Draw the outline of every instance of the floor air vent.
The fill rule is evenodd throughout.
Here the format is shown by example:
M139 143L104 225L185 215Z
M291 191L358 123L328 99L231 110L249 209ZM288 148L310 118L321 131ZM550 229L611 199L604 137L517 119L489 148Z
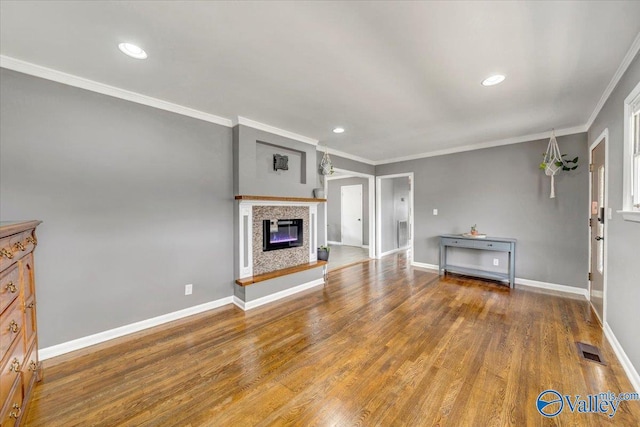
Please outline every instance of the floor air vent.
M579 354L582 358L587 360L596 362L605 365L604 359L601 354L600 350L596 347L582 342L578 342L577 345Z

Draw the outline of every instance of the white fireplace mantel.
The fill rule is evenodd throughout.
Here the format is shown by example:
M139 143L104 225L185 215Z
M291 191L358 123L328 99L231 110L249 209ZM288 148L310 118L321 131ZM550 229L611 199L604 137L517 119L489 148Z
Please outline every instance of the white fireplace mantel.
M239 201L239 234L239 272L238 276L240 279L253 276L253 206L305 206L309 207L309 216L307 224L309 231L309 262L313 262L317 261L317 208L318 204L326 202L326 199L301 198L289 197L253 196L236 196L235 199Z

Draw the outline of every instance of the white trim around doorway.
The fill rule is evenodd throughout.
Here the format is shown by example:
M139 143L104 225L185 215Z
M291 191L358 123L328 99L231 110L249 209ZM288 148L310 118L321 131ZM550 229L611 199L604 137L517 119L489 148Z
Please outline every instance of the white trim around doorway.
M376 258L375 250L376 246L376 226L375 203L375 176L368 174L342 169L338 168L334 168L334 172L339 173L341 176L325 176L323 185L326 199L328 200L328 181L343 179L354 177L366 178L368 181L368 199L369 227L368 233L369 239L369 243L368 247L370 259ZM329 242L328 239L327 223L328 217L328 202L324 209L324 241L328 243L338 243L336 242Z
M603 318L598 320L601 320L601 325L605 325L607 320L607 293L608 271L608 229L613 209L609 207L609 151L609 133L608 128L605 128L589 147L588 153L589 157L589 166L592 162L592 151L600 142L604 142L605 146L605 220L604 258L603 261L604 266L603 285ZM588 262L587 271L590 271L591 265L591 227L587 227L588 239ZM588 219L591 215L592 177L593 172L589 172L589 188ZM591 281L588 281L587 298L590 302Z
M396 252L395 250L389 251L382 253L381 242L381 202L381 180L402 177L408 177L410 181L409 219L410 225L410 237L408 247L399 249L400 250L405 250L409 249L410 264L413 264L414 260L414 206L414 195L415 187L414 172L408 172L405 173L376 176L376 218L375 223L376 229L375 250L376 258L380 258L385 255Z

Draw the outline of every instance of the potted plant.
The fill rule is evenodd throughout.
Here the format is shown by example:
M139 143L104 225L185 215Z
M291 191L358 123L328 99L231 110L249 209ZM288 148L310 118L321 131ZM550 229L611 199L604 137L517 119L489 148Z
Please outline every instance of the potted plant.
M328 246L321 246L317 248L317 259L319 260L328 261L330 249Z
M475 225L471 226L470 234L474 236L478 235L477 226L477 224L473 224Z

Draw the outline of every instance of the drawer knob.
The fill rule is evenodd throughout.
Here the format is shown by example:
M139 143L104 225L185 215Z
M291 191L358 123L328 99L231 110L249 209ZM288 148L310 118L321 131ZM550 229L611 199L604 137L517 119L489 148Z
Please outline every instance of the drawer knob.
M35 372L37 369L37 363L35 361L31 360L29 364L29 370Z
M11 280L6 286L6 289L11 293L15 293L17 291L17 287L15 285Z
M33 301L27 305L26 308L30 308L30 309L34 308L35 304L35 302Z
M13 253L5 248L2 248L0 251L0 257L5 257L9 259L13 259L14 256Z
M15 248L21 251L25 251L26 250L25 246L22 243L18 242L13 246L17 247Z
M18 359L16 358L14 358L10 366L10 371L12 371L18 373L20 370L20 364Z
M486 246L492 247L493 245L494 244L489 244Z
M26 236L26 241L33 244L34 246L37 245L37 239L33 236L28 236L27 238Z
M19 327L15 320L12 320L10 323L8 328L11 332L16 333L18 332L19 328Z
M12 410L9 415L11 419L12 418L17 419L20 417L21 413L21 407L18 403L14 403L12 406Z

